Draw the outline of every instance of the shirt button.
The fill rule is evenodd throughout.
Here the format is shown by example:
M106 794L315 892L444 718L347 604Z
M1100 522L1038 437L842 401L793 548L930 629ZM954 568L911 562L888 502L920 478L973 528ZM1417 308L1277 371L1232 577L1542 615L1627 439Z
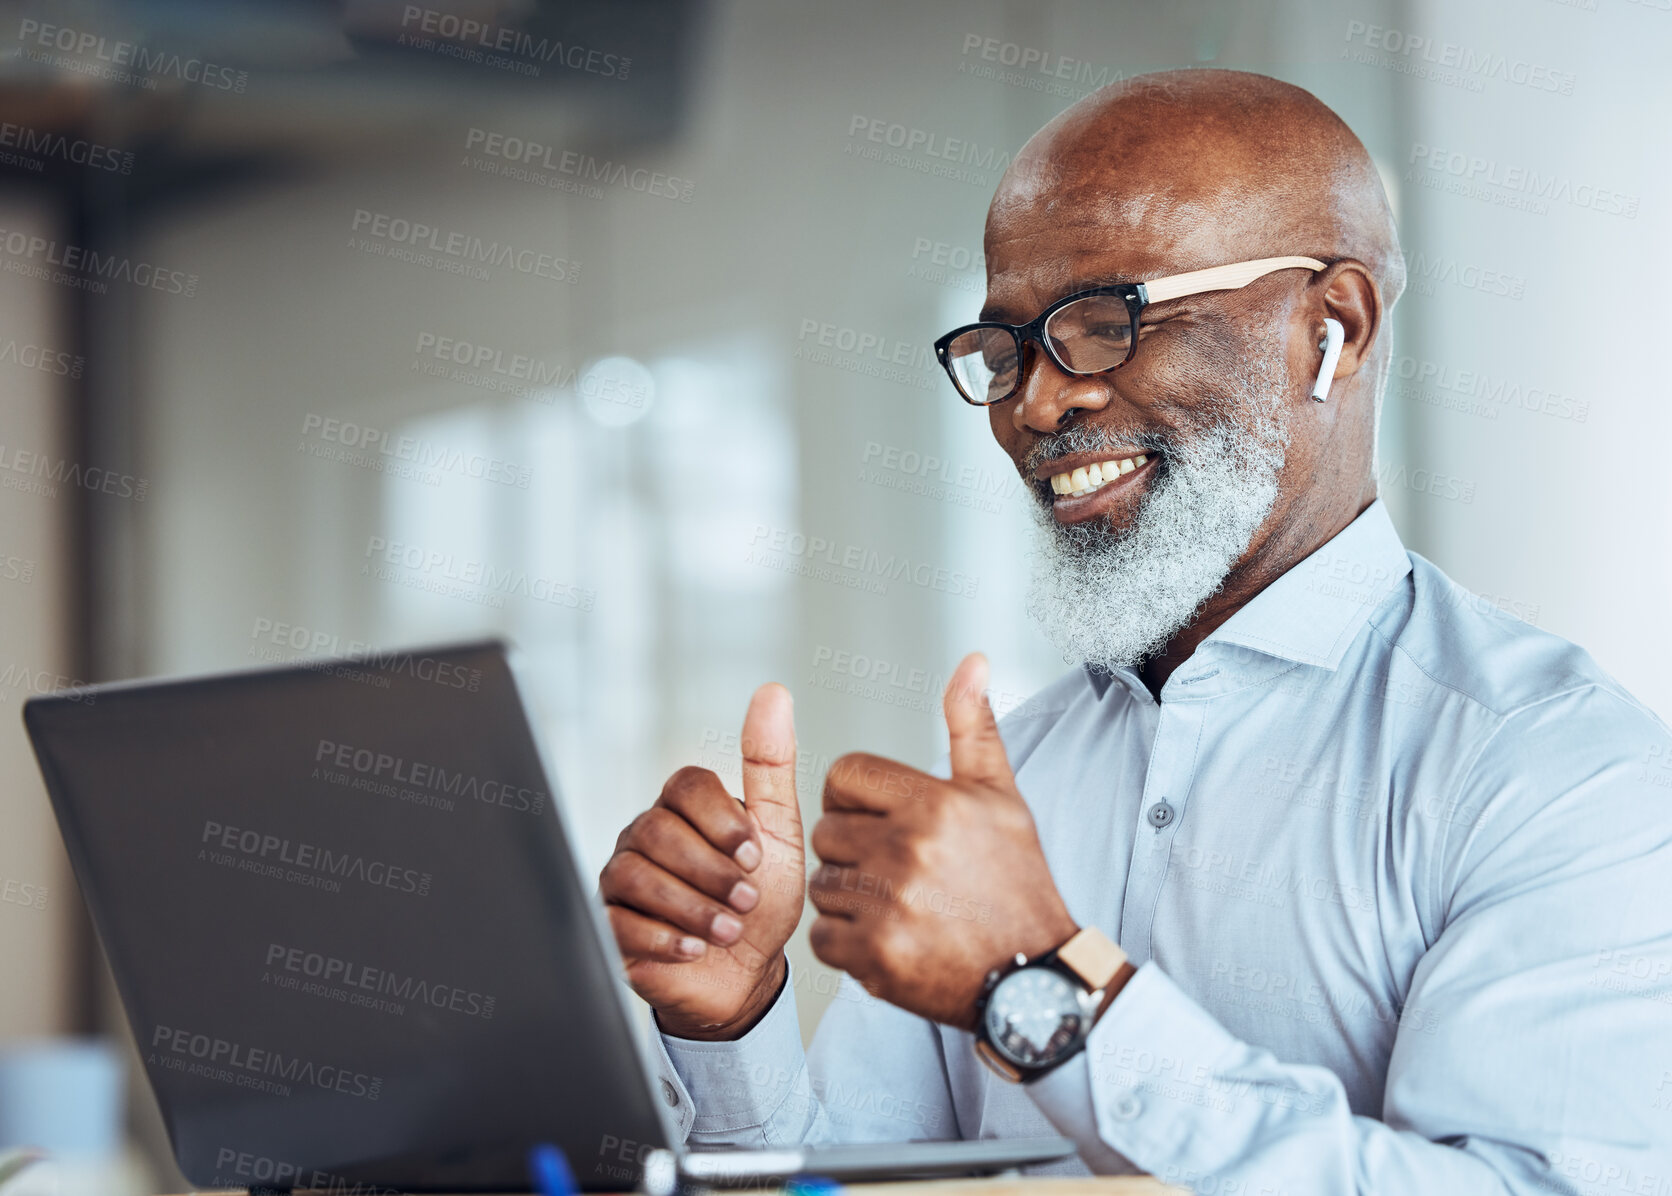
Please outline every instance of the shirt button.
M664 1100L671 1107L677 1107L679 1103L679 1097L677 1091L672 1083L664 1077L661 1081L661 1089Z
M1110 1113L1116 1119L1122 1121L1130 1121L1137 1117L1142 1110L1141 1101L1134 1095L1126 1094L1115 1100L1111 1106Z
M1171 824L1174 818L1174 809L1163 799L1150 807L1147 813L1147 819L1151 826L1159 830Z

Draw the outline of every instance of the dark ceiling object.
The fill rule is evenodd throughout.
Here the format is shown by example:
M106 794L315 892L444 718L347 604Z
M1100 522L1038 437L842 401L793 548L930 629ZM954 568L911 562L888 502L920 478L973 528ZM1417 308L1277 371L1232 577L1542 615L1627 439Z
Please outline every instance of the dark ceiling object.
M273 171L295 173L376 155L434 151L438 130L488 123L508 136L618 156L667 141L679 132L704 8L693 0L270 0L228 5L222 0L109 0L73 10L27 4L13 18L19 51L0 56L0 119L14 145L0 144L0 184L97 182L102 169L88 166L89 145L132 156L122 179L132 200L144 205L179 187Z

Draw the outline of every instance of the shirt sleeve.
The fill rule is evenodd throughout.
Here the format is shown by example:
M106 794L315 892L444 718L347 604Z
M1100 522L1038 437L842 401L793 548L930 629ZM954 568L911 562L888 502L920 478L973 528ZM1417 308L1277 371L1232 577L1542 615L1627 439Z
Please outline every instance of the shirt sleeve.
M1400 1017L1379 1120L1352 1114L1341 1082L1325 1068L1284 1063L1263 1048L1236 1038L1151 962L1140 967L1100 1020L1081 1055L1025 1087L1093 1171L1111 1171L1127 1160L1160 1178L1206 1191L1372 1193L1659 1193L1672 1171L1672 742L1658 721L1614 695L1595 690L1550 700L1506 718L1463 779L1443 846L1430 871L1440 931L1414 971Z
M953 1139L959 1137L940 1036L933 1024L870 996L853 978L843 975L808 1051L802 1048L795 997L798 975L791 964L782 990L761 1020L741 1038L727 1042L695 1041L655 1032L658 1082L691 1146L771 1147L792 1144Z

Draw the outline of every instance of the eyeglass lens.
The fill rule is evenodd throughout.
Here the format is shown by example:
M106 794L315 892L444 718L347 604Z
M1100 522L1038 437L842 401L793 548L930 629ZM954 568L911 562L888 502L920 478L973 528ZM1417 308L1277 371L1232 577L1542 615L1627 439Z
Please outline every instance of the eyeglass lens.
M1055 357L1073 373L1088 374L1114 368L1126 360L1131 346L1132 318L1125 301L1118 295L1092 295L1069 304L1052 314L1044 329ZM1020 379L1019 339L1006 328L978 327L961 334L948 345L947 358L955 381L966 398L981 404L999 402L1013 394Z

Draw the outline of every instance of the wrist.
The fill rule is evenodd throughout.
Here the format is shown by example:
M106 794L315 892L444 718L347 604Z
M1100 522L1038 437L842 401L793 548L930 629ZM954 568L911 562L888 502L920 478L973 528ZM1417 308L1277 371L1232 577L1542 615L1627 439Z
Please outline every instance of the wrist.
M722 1022L705 1024L681 1021L678 1016L656 1011L657 1024L660 1031L673 1037L699 1041L732 1041L743 1037L759 1023L775 1003L787 979L787 958L781 950L763 974L747 1000L735 1016Z

